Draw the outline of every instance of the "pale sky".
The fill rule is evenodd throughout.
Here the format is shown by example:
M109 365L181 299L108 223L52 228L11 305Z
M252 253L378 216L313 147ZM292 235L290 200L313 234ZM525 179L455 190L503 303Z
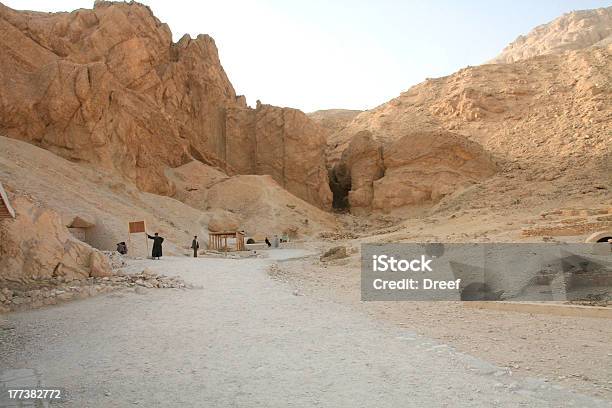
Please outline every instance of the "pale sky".
M569 11L610 6L612 1L584 0L514 0L510 1L464 0L401 1L397 0L306 0L298 1L276 0L216 0L212 1L162 0L141 0L150 6L157 17L170 26L176 42L185 32L194 37L199 33L209 34L216 40L222 63L237 93L246 95L248 103L253 106L258 98L264 103L298 108L307 112L328 108L369 109L383 103L428 77L445 76L469 65L478 65L492 58L518 36ZM92 8L93 0L0 0L11 8L44 11L69 11L79 8Z

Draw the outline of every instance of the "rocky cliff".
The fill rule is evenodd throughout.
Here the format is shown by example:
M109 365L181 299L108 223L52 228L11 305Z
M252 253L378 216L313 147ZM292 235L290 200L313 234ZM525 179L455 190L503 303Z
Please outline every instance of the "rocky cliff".
M192 40L188 35L173 44L170 29L153 16L149 8L137 3L116 3L99 1L92 10L81 9L70 13L43 13L16 11L0 4L0 88L0 133L36 144L72 161L88 163L135 181L141 190L173 196L176 187L165 177L164 168L180 166L194 159L219 168L230 174L270 174L284 187L299 197L326 209L331 202L324 157L319 154L326 147L320 129L299 111L267 106L252 109L247 107L244 97L237 96L221 65L213 38L204 34ZM282 149L284 154L282 163L268 149Z
M495 58L490 62L497 63L509 63L541 55L556 54L571 50L577 50L595 46L606 46L612 42L612 7L577 11L564 14L549 23L538 26L526 35L522 35L509 45Z

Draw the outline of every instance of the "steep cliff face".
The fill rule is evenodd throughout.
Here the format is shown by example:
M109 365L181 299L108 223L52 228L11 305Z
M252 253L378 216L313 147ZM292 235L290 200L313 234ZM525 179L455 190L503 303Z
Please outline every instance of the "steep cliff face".
M538 26L526 35L521 35L504 49L491 63L510 63L540 55L555 54L570 50L577 50L595 46L605 46L612 43L612 7L577 11L564 14L549 23Z
M277 168L276 163L265 162L270 155L256 154L257 139L272 137L255 131L269 129L266 125L258 125L261 116L247 106L244 97L237 96L221 65L213 39L205 34L192 39L188 36L173 44L170 29L155 18L148 7L135 3L97 2L92 10L81 9L70 13L40 13L15 11L0 4L0 85L3 91L0 97L0 133L36 144L73 161L86 162L118 173L136 182L141 190L172 196L176 190L164 175L164 168L181 166L193 158L228 172L250 174L264 168ZM326 177L308 178L319 173L316 163L298 162L289 157L289 161L306 166L285 180L278 170L272 174L279 183L300 197L321 206L327 205ZM275 143L300 139L318 152L325 146L304 114L284 115L285 109L269 107L268 111L284 117L285 138L274 138ZM305 140L313 134L314 140Z
M332 197L329 185L325 159L325 151L326 141L323 129L310 120L302 111L288 108L279 108L267 105L259 105L256 114L255 132L256 138L256 174L267 174L272 176L281 186L304 200L315 204L323 208L330 208Z

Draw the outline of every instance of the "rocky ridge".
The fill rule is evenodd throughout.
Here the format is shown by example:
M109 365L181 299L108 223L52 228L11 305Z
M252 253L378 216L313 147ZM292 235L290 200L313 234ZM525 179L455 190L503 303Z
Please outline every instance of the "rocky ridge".
M577 50L592 47L605 47L612 42L612 7L584 10L567 13L546 24L539 25L526 35L522 35L506 47L497 57L489 62L493 63L510 63L541 55L556 54L571 50Z

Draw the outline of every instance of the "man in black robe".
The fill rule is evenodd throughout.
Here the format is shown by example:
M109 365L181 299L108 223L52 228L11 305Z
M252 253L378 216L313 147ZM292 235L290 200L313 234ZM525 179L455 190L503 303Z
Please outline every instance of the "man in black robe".
M191 248L193 249L194 253L194 258L197 258L198 255L199 243L197 239L197 236L194 236L194 238L192 242Z
M153 240L154 241L152 251L152 258L155 259L159 259L162 255L162 243L164 240L164 238L159 236L157 232L152 236L148 234L147 235L148 238Z

